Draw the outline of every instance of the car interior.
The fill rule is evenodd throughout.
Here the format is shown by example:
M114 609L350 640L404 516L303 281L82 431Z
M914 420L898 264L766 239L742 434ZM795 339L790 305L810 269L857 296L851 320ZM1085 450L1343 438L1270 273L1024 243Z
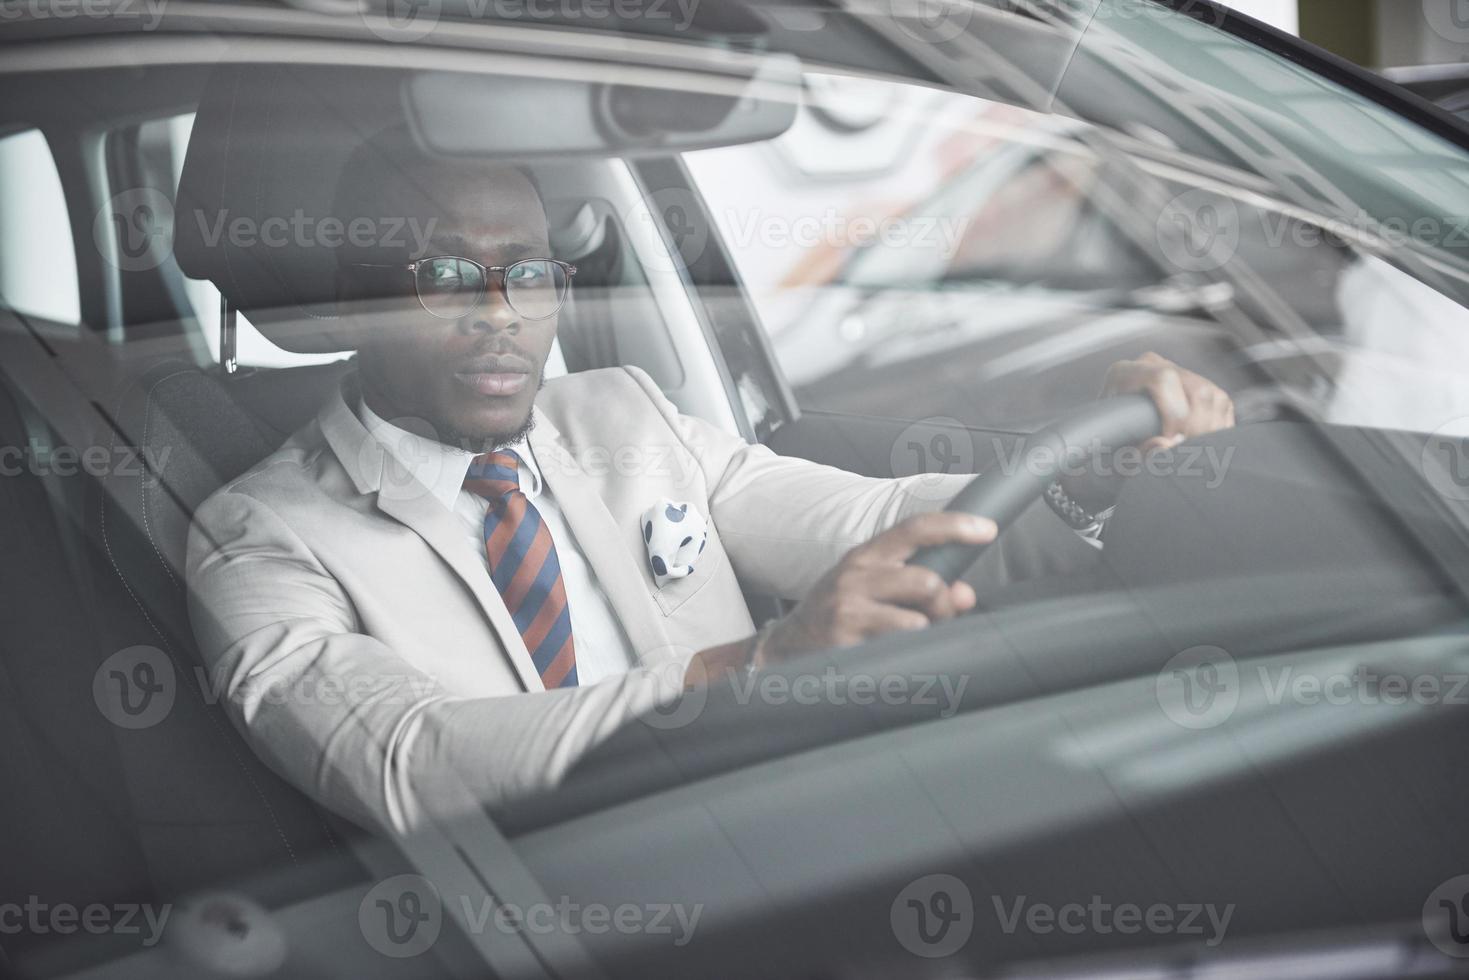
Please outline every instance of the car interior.
M15 106L46 107L44 132L65 186L76 240L92 242L90 183L71 175L99 148L109 186L133 186L161 194L177 216L172 253L155 268L131 269L127 261L78 263L78 296L86 297L75 325L5 308L5 445L49 458L66 446L109 445L119 464L86 482L30 473L6 482L12 559L4 563L12 594L36 597L7 607L13 649L3 660L13 779L58 796L45 805L7 813L6 898L40 894L52 902L177 896L273 868L292 871L261 886L276 901L313 894L343 876L344 840L358 835L273 774L240 739L197 659L181 572L192 511L215 489L247 470L313 417L324 395L352 365L342 357L315 357L324 323L307 308L332 297L299 292L333 280L330 254L304 247L275 250L264 268L243 248L224 258L191 213L271 214L267 189L292 195L291 208L329 207L333 173L366 133L392 124L409 73L333 70L311 65L203 66L181 49L179 64L97 70L65 80L86 90L57 89L49 74L19 80ZM654 229L634 217L642 193L625 161L585 153L535 161L557 253L578 263L577 305L564 318L550 372L637 363L685 410L735 428L727 363L712 354L711 330L670 266L646 268L638 257L664 248ZM138 646L161 649L171 662L179 692L164 722L121 731L98 710L89 676L112 677L104 661ZM226 286L220 310L195 308L189 279ZM300 108L288 132L272 117L305 91L329 93L314 107ZM187 147L160 138L160 129L198 113ZM116 276L121 311L96 308L104 276ZM284 351L291 366L239 365L238 358L264 349L267 363ZM515 79L502 76L503 98L513 102ZM7 940L9 957L32 952ZM119 247L150 245L122 234ZM249 337L233 354L235 328ZM745 431L770 420L744 417ZM112 333L90 326L120 320ZM6 129L33 129L18 117ZM302 173L322 175L304 189Z
M181 568L193 509L307 423L352 362L330 351L333 257L308 245L219 248L201 213L251 218L328 209L336 168L365 136L407 118L435 152L529 161L545 201L555 253L579 269L551 365L564 372L637 364L681 410L787 453L878 476L905 475L889 448L901 437L971 439L973 472L988 468L1031 427L799 409L730 249L716 237L687 264L648 202L698 195L681 154L768 140L789 128L804 91L796 54L814 41L774 31L770 58L688 46L681 60L622 36L600 66L564 37L501 52L381 50L320 40L229 47L155 37L147 62L127 50L80 52L8 78L0 139L39 131L56 169L75 257L76 316L69 322L0 297L0 451L51 462L0 481L5 603L0 641L0 779L29 803L0 815L0 902L156 901L229 886L274 910L350 889L411 861L325 811L270 770L240 737L196 654ZM1256 424L1208 439L1237 451L1228 494L1156 478L1129 483L1100 568L1072 578L1030 580L984 599L977 614L929 631L918 654L895 637L810 663L878 675L983 674L941 726L920 706L742 704L715 691L692 728L631 724L583 764L560 793L515 806L476 827L544 892L615 902L725 887L700 943L673 952L643 936L584 937L585 948L535 946L545 975L582 975L587 954L612 976L891 976L914 962L895 958L890 937L849 924L886 922L888 898L914 870L958 867L992 894L1214 897L1238 903L1237 932L1297 956L1364 943L1357 963L1403 965L1419 955L1416 910L1437 882L1469 867L1469 786L1460 776L1466 712L1388 705L1331 715L1277 703L1248 670L1235 723L1192 743L1142 709L1169 654L1209 643L1241 661L1325 674L1365 663L1381 671L1464 672L1469 527L1446 501L1396 479L1402 455L1422 454L1421 436L1314 423L1295 395L1261 400ZM92 969L141 952L119 935L81 941L6 935L0 975L47 976ZM99 710L105 687L157 682L108 663L139 646L163 651L178 691L164 720L131 728ZM1050 943L993 930L972 952L976 969L1124 948L1077 936ZM835 30L823 58L930 82L910 51ZM1293 360L1236 356L1243 341L1219 357L1236 388L1291 392ZM999 21L1077 104L1106 95L1066 89L1067 38ZM512 136L526 93L562 101L562 145ZM457 940L436 950L453 973L474 975L485 950ZM982 79L989 93L1034 106L1033 77ZM83 447L104 447L109 462L87 480L61 476ZM1336 276L1346 248L1332 245L1287 274ZM414 964L340 956L388 975L421 976ZM787 597L746 595L757 622L780 612ZM588 82L612 60L625 84ZM516 976L514 954L493 953L496 970ZM172 246L150 257L164 223ZM657 93L649 110L627 92ZM1105 359L1135 339L1090 352Z

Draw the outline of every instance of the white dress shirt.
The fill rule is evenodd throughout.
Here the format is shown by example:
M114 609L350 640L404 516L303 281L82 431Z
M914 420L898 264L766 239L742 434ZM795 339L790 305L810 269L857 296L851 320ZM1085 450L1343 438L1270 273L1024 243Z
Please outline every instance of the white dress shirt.
M500 448L514 451L523 463L518 469L519 489L528 497L549 531L560 566L570 614L579 684L585 685L625 672L637 662L629 641L552 494L544 482L527 440ZM464 489L464 481L475 454L415 434L382 419L364 401L359 404L359 417L371 434L464 525L464 546L474 552L489 572L482 525L489 507L486 499Z

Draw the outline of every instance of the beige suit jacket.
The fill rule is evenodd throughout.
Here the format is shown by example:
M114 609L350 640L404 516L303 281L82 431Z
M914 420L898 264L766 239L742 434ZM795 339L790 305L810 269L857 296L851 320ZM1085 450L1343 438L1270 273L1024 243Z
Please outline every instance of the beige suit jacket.
M349 378L313 421L271 456L209 498L197 512L187 554L191 617L210 679L254 748L279 772L334 811L369 827L404 832L473 807L494 805L554 786L573 763L619 725L677 696L685 662L698 650L749 635L753 628L740 588L799 599L845 552L912 513L939 508L969 477L911 478L879 481L770 452L678 412L641 370L628 368L591 371L549 381L537 399L530 444L540 468L631 642L639 665L623 676L583 687L545 692L512 619L453 515L372 438L354 413L355 379ZM709 542L693 574L657 588L648 565L638 517L660 497L690 502L710 518Z

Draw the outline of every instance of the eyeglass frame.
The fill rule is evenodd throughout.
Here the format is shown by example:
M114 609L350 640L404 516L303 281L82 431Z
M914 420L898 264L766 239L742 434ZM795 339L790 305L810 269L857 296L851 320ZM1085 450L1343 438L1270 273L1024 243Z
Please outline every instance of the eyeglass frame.
M551 257L533 257L517 260L507 265L487 266L467 257L447 254L426 257L403 264L364 263L358 262L347 263L350 267L396 269L407 271L412 275L415 287L415 295L425 312L439 319L454 320L467 316L474 312L483 301L489 289L490 273L499 273L499 289L508 305L527 320L542 321L558 315L565 303L566 295L561 298L557 308L552 313L539 317L533 317L520 312L509 298L506 274L510 268L529 262L548 262L561 267L567 276L567 294L569 297L572 281L578 269L575 265ZM464 313L452 316L437 313L428 307L419 291L416 276L419 265L439 259L451 259L469 264L479 269L485 276L485 282L474 302Z

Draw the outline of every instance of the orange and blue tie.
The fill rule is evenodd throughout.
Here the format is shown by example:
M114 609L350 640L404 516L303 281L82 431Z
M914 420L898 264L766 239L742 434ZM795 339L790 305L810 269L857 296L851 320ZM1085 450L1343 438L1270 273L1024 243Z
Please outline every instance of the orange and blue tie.
M488 501L489 507L484 520L483 535L491 576L525 643L546 690L574 686L578 683L569 607L556 551L549 530L529 498L519 489L518 470L522 460L513 450L501 450L476 456L468 470L464 488Z

